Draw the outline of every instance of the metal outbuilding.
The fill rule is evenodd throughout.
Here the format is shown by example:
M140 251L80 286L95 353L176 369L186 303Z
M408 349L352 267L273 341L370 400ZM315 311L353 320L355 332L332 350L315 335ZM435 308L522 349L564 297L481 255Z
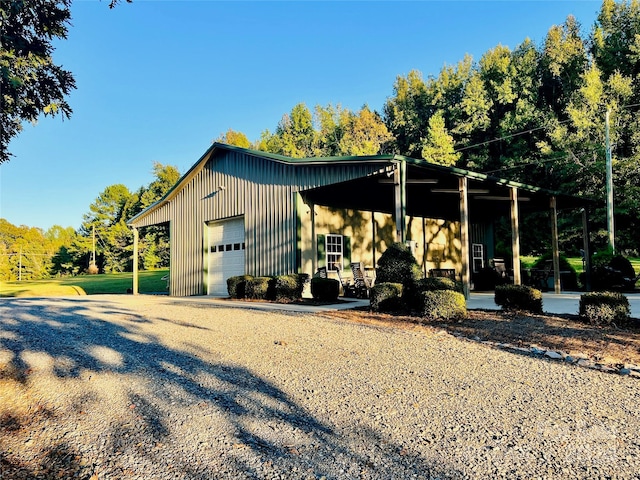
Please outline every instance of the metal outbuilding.
M511 218L514 280L520 284L519 257L519 214L529 211L550 211L552 216L552 241L555 263L558 259L556 209L587 207L589 201L536 187L452 167L445 167L421 160L395 155L296 159L222 144L215 142L164 197L128 221L134 232L134 293L137 293L138 229L168 223L170 235L170 294L176 296L203 295L224 295L228 276L244 274L266 276L301 272L313 274L318 266L356 252L374 268L378 254L392 241L412 241L420 251L423 265L439 266L448 261L468 290L476 260L482 264L493 247L487 243L493 218L506 215ZM429 239L440 242L441 256L436 257ZM444 230L450 233L443 241L433 239ZM476 252L476 245L487 245L481 256ZM559 278L555 278L556 292L560 287ZM586 212L583 218L586 232Z

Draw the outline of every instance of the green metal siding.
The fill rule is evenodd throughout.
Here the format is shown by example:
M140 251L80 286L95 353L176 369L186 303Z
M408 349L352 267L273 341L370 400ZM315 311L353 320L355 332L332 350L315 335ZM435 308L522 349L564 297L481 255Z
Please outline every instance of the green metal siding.
M297 225L295 193L307 189L354 179L380 171L381 163L363 162L359 164L328 164L316 165L283 163L232 150L218 150L215 154L194 177L170 198L167 203L135 220L135 225L139 227L171 221L171 271L170 294L176 296L200 295L205 289L203 272L205 268L206 257L203 253L204 226L206 222L244 215L245 222L246 264L246 273L252 275L271 275L297 273Z

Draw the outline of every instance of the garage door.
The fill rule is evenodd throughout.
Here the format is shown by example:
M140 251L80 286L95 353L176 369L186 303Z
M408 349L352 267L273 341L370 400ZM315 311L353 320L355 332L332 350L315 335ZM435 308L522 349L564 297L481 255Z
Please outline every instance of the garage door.
M209 246L208 251L208 294L216 296L228 296L227 279L232 276L243 275L245 271L245 242L244 217L210 223L208 229Z

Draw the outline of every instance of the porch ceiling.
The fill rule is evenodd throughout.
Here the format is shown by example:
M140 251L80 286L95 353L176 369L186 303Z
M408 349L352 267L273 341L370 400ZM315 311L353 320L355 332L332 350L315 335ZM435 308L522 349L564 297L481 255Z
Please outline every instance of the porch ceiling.
M406 200L406 215L455 221L460 219L459 177L463 176L439 169L435 170L414 165L407 165ZM392 214L395 210L395 194L393 178L383 174L379 174L308 190L301 192L306 200L316 204L365 211L376 211ZM473 222L481 222L510 214L510 188L516 184L492 177L481 179L467 177L468 182L469 214ZM521 185L518 188L519 212L524 213L549 210L551 196L556 195L558 209L580 208L592 205L590 201L533 187Z

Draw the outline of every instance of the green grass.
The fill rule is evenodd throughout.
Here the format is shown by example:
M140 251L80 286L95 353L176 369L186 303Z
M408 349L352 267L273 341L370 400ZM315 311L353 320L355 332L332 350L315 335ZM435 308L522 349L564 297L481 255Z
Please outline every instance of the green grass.
M0 297L23 297L46 296L86 295L101 294L126 294L128 288L132 288L132 272L112 274L86 275L35 281L11 282L0 282ZM168 268L150 271L139 271L139 293L149 293L166 292L166 281L160 279L168 273Z
M580 273L583 272L583 265L581 257L566 257L571 266L575 269L576 273ZM524 268L532 268L538 257L530 256L521 256L521 262ZM627 257L630 261L636 273L636 274L640 273L640 257Z

